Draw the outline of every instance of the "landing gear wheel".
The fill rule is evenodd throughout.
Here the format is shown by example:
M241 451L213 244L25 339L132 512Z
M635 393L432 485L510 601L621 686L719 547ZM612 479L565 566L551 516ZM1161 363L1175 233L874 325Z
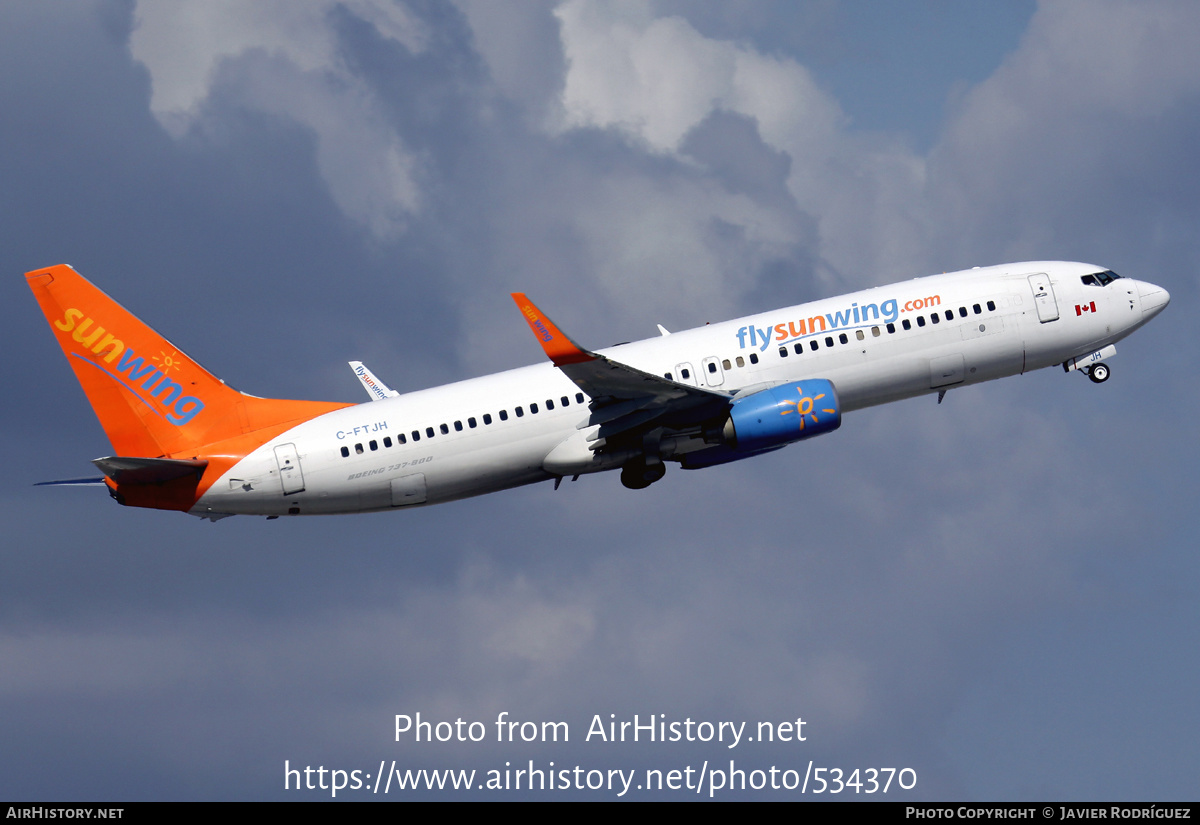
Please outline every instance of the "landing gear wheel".
M660 479L665 475L666 469L665 465L660 461L652 464L648 464L641 460L634 460L623 466L621 473L621 481L624 486L630 489L644 489Z
M1095 383L1104 383L1110 376L1110 370L1108 366L1102 363L1098 363L1091 367L1087 374L1090 380Z

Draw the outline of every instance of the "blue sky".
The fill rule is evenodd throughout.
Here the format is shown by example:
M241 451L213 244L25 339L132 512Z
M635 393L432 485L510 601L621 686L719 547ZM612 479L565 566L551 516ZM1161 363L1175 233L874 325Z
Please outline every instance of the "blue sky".
M37 799L322 799L326 793L283 792L283 763L374 771L383 759L414 768L501 769L505 762L667 770L732 757L745 766L912 767L920 781L897 799L1194 799L1198 672L1194 359L1200 116L1199 8L1189 3L521 3L6 3L0 10L0 259L10 277L3 313L9 470L0 488L7 537L0 558L0 797ZM525 290L580 342L595 347L928 273L1025 259L1087 260L1167 287L1173 306L1124 344L1103 387L1051 370L851 414L837 433L760 458L667 479L635 494L610 474L403 513L273 521L237 517L213 525L183 515L120 508L95 490L31 488L32 481L83 476L109 448L20 275L31 268L68 262L234 387L262 396L363 401L346 361L357 358L402 392L534 362L542 357L506 293ZM788 746L583 742L594 714L722 721L808 720L808 741ZM394 715L437 719L568 721L571 743L396 743Z

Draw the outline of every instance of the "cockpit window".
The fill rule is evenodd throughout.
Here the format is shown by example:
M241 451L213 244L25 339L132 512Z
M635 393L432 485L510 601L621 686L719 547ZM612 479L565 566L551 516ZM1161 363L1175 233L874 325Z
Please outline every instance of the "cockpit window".
M1081 279L1084 285L1103 287L1116 280L1121 277L1111 270L1107 270L1102 272L1082 276Z

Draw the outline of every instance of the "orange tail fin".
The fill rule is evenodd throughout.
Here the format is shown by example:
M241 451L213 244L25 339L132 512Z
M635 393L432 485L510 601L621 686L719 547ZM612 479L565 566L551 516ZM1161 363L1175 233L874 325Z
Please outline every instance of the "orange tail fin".
M114 449L117 456L164 457L191 457L204 452L203 447L221 442L251 449L289 424L297 423L350 404L255 398L233 390L69 267L61 265L26 273L27 280Z

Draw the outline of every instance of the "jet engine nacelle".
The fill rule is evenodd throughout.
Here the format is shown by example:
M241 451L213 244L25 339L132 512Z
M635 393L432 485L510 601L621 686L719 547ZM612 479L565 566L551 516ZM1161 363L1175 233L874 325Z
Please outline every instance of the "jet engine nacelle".
M734 399L722 433L725 443L739 452L755 452L808 438L837 429L841 422L841 413L836 391L832 383L825 379L809 379L785 384Z

